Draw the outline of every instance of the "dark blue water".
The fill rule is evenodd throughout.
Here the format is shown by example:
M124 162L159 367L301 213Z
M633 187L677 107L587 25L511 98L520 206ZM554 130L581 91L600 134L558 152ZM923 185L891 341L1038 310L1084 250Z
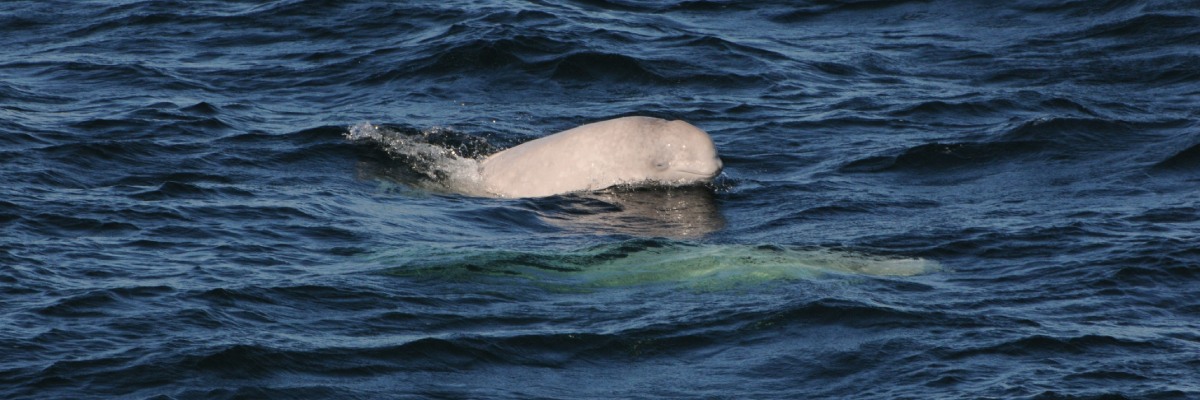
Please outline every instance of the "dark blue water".
M157 0L111 2L5 1L0 9L0 398L113 398L1199 398L1200 385L1200 1L626 1L250 2ZM381 141L346 139L351 127L370 121L388 134L471 158L581 124L625 115L684 119L712 134L727 168L713 186L627 190L523 200L477 198L439 189L430 158L399 156Z

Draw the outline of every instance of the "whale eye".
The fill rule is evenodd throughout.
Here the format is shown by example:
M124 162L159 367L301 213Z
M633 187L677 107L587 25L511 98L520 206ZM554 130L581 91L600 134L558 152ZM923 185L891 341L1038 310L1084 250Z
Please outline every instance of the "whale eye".
M668 161L662 160L654 160L653 163L654 168L660 171L664 171L668 169L669 165Z

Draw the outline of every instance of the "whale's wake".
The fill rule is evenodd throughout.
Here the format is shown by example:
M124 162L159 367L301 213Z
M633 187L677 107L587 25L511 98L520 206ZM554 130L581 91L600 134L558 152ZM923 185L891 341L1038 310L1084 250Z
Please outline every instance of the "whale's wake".
M375 172L369 175L398 180L402 183L440 192L444 191L474 195L482 194L480 164L476 157L482 157L493 150L484 139L457 134L445 128L433 128L422 131L396 129L364 122L350 127L344 136L350 141L374 143L400 165L400 169L392 163L385 165L372 164L366 168Z

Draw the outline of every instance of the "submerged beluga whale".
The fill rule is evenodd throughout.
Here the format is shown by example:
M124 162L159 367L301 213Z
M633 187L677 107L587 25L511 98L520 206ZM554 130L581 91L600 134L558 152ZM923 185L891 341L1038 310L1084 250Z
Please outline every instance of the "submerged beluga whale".
M541 197L577 192L594 191L621 185L657 184L675 186L709 182L721 172L722 164L712 140L706 132L686 122L678 120L671 121L649 117L623 117L588 124L530 141L486 157L480 163L480 183L484 191L493 196L510 198Z

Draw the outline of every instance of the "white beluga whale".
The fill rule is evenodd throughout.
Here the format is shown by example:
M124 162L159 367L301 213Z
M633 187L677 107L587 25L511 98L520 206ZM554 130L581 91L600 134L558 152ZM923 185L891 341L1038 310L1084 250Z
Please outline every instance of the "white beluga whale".
M509 198L542 197L577 192L596 191L616 186L650 184L677 186L709 182L721 172L722 164L712 140L707 133L684 121L671 121L649 117L624 117L588 124L530 141L488 156L480 162L479 177L482 190L492 196Z

